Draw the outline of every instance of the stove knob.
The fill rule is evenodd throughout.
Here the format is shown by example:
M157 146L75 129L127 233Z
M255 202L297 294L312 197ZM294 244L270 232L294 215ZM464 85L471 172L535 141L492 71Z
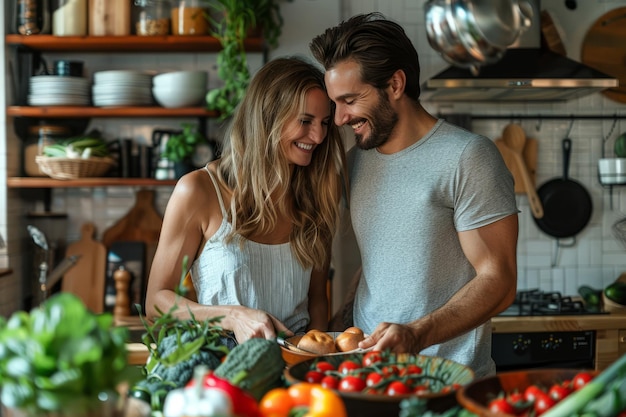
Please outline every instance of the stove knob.
M552 351L556 350L560 348L562 342L562 338L557 338L551 335L546 339L542 339L541 342L541 347L543 350Z
M526 339L521 336L517 337L519 338L513 340L513 345L512 347L514 352L521 355L529 349L531 341L528 339Z

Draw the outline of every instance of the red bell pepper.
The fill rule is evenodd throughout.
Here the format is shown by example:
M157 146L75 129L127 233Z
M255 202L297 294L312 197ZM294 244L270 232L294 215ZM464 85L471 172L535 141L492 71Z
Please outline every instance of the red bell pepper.
M235 386L225 379L216 376L210 371L203 375L203 387L206 389L219 389L225 392L232 402L234 414L239 417L261 417L256 400L248 393L239 387ZM187 384L187 388L195 386L194 378Z

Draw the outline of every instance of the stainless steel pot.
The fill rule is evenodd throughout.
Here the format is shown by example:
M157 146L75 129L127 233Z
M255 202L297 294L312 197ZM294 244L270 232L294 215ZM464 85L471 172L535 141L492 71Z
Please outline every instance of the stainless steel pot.
M531 25L533 10L532 5L524 0L429 0L425 5L426 29L430 45L444 57L447 61L456 66L467 68L475 74L479 72L480 66L491 64L502 58L507 48L516 42L522 32Z

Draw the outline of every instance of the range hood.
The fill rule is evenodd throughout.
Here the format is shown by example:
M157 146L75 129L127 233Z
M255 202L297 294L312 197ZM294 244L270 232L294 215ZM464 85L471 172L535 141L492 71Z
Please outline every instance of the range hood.
M619 86L619 80L576 61L541 47L541 26L538 0L532 5L535 8L531 27L523 34L515 45L507 50L500 60L493 64L481 67L478 75L473 75L469 69L452 66L444 70L422 84L422 101L446 101L450 102L465 101L486 101L499 102L532 101L565 101L601 91L605 89Z

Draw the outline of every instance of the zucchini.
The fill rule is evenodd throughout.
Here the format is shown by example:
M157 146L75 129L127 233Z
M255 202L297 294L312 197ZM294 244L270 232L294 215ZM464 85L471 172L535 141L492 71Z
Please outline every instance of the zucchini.
M584 300L585 304L589 310L597 310L600 308L602 296L602 290L594 289L589 286L583 285L578 288L578 292Z
M620 134L617 138L614 145L614 150L615 154L618 158L622 158L626 157L626 132Z

